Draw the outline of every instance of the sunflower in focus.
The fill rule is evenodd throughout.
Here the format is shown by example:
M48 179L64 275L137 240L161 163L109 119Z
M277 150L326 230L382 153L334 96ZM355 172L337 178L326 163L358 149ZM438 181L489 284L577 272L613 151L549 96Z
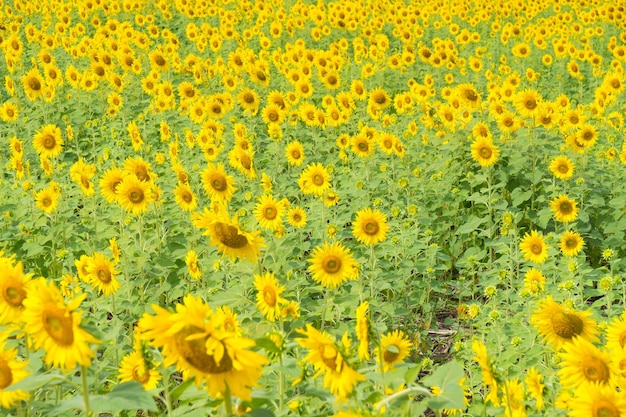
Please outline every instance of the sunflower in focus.
M4 341L0 339L0 407L7 409L11 408L21 401L29 398L30 394L23 390L4 390L13 384L18 383L30 374L25 368L29 365L27 361L18 360L18 349L7 348Z
M32 283L31 278L33 273L24 274L22 262L14 263L13 258L0 257L0 324L7 324L19 322L24 308L23 302Z
M565 256L574 257L578 255L582 249L584 244L584 241L580 234L576 232L568 230L561 236L560 243L559 247L561 251Z
M369 208L360 209L356 214L356 218L353 224L353 234L358 241L369 246L374 245L385 240L389 227L386 221L386 216L378 210L373 210Z
M209 163L209 165L202 171L201 176L205 192L212 200L228 202L232 197L235 190L233 177L225 173L224 165L220 163L216 165Z
M254 274L254 285L257 291L256 297L257 301L257 307L266 319L272 322L281 317L281 306L288 302L280 295L284 292L285 287L280 285L272 272L267 272L262 275Z
M293 166L300 166L303 162L305 157L303 148L302 144L298 141L293 141L286 145L285 149L285 153L288 163Z
M21 77L21 82L25 92L29 100L32 101L44 96L46 88L43 77L38 69L34 68L29 70L25 75Z
M115 270L112 262L101 253L97 252L90 257L85 269L87 273L86 280L89 283L101 293L107 296L115 293L120 287L119 281L116 279L116 275L120 271Z
M34 282L23 302L25 308L22 316L25 324L24 330L32 341L35 349L44 349L45 353L44 360L46 364L61 368L63 372L71 372L77 365L90 366L91 359L95 357L94 351L89 347L90 343L96 344L101 342L79 326L82 320L82 312L77 310L86 294L79 296L66 304L59 290L53 282L41 278Z
M34 136L33 145L36 151L41 158L49 159L59 156L62 150L63 141L61 135L61 131L56 125L49 124L42 127Z
M520 242L520 248L523 254L525 260L539 264L542 264L547 259L548 255L547 251L548 247L545 243L542 234L537 233L534 229L531 233L526 233Z
M592 315L587 311L582 311L568 310L548 296L548 297L538 302L538 308L531 316L530 322L538 331L544 342L552 347L555 351L559 351L565 344L570 343L576 337L584 339L591 342L597 342L597 326L595 321L588 316Z
M318 282L323 286L329 288L337 288L344 282L349 279L355 279L358 274L358 270L356 262L350 253L349 249L345 248L341 243L337 242L329 243L326 242L322 245L315 248L309 261L311 264L308 269L313 276L314 281Z
M513 103L519 115L526 118L535 118L541 109L540 105L542 98L540 94L536 91L532 89L528 89L523 91L519 92L514 96Z
M382 360L381 364L384 371L387 372L392 369L396 365L402 363L404 359L408 356L411 350L411 344L404 334L404 332L397 329L393 331L382 335L378 355L375 355L380 362Z
M286 215L288 223L292 226L298 228L302 228L306 225L307 219L306 213L303 208L299 207L293 207L288 210Z
M561 222L565 223L574 221L577 217L579 210L575 201L570 199L565 195L560 195L551 201L550 205L551 209L554 214L555 220Z
M152 188L149 182L139 180L135 175L126 175L116 188L119 204L127 211L137 215L141 215L147 211L150 203L154 201L154 196Z
M573 176L575 167L574 163L568 157L560 155L554 158L550 163L549 168L551 173L557 178L563 180L569 179Z
M613 386L612 381L614 377L614 371L610 359L609 354L595 346L591 342L580 337L573 337L572 342L564 345L563 350L560 354L561 360L559 364L561 369L558 372L561 385L566 389L573 389L594 384Z
M188 184L179 182L177 186L174 190L175 200L178 206L183 210L187 212L193 211L197 206L197 198L193 192Z
M156 305L152 305L155 315L145 313L140 319L138 325L140 339L149 340L151 345L162 349L165 367L175 364L177 369L182 372L184 380L193 379L198 386L205 381L210 397L217 398L229 390L234 395L244 400L250 400L251 389L255 386L262 373L262 366L267 363L266 357L249 349L256 344L252 340L238 336L232 332L224 330L218 316L200 297L186 295L182 304L177 304L175 312L171 312Z
M259 199L255 207L254 214L261 227L267 230L276 231L282 227L282 217L284 214L285 208L283 204L270 195L262 195Z
M330 187L330 175L327 170L320 162L309 164L301 174L298 180L298 184L301 190L305 194L312 194L318 197L323 195Z
M231 220L228 214L223 210L218 213L214 213L205 208L203 213L194 215L192 218L193 225L199 228L206 229L206 234L210 236L212 245L216 245L220 254L228 256L232 259L236 258L247 259L252 262L255 262L260 251L260 248L264 246L264 242L263 238L259 236L260 231L248 232L240 229L236 216Z
M329 389L332 394L341 398L347 398L352 392L359 381L364 381L365 377L356 371L351 367L339 346L324 332L320 332L309 324L307 324L305 329L298 329L297 332L304 336L304 337L294 339L302 347L308 349L308 353L304 360L312 364L314 368L317 372L314 377L324 374L323 387Z
M495 146L490 138L478 137L480 138L475 139L471 146L471 154L473 159L481 165L481 167L488 167L493 165L497 162L499 154L499 150L497 146Z

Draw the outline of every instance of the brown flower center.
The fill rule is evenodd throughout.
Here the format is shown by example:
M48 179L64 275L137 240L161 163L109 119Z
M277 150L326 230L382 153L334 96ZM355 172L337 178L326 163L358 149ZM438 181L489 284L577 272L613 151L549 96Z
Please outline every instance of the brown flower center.
M367 222L366 222L363 227L363 232L368 235L376 235L380 229L378 222L371 220Z
M605 383L609 381L610 372L607 364L603 361L597 358L585 358L583 365L583 373L588 381L594 382Z
M8 286L4 292L4 298L6 302L12 306L17 307L22 307L22 302L26 297L26 292L23 287L18 287Z
M317 173L313 175L312 180L313 184L314 184L317 186L322 186L324 183L324 178L321 174Z
M220 175L219 176L215 175L211 180L211 187L215 190L221 192L226 190L227 188L227 183L226 178Z
M263 289L263 299L266 304L271 307L272 307L276 306L277 298L276 300L276 295L275 291L271 288L267 287Z
M37 91L41 90L41 86L42 88L40 81L36 78L35 77L31 77L28 81L28 82L30 89L37 92Z
M270 220L274 220L277 216L278 213L276 208L274 207L266 207L263 211L263 215L265 219Z
M138 204L144 201L145 196L144 195L144 191L139 188L135 188L130 191L128 195L128 199L134 204Z
M620 417L620 412L616 406L612 402L602 399L601 399L593 403L591 413L591 417Z
M245 235L240 234L238 228L234 226L221 223L217 223L214 227L216 236L221 243L228 247L237 249L245 247L249 242Z
M6 360L0 358L0 390L5 388L9 386L13 381L13 375L11 370Z
M342 264L341 259L336 256L332 255L328 255L323 261L322 263L322 267L324 271L325 272L331 274L337 273L341 268Z
M60 309L53 306L46 306L42 316L43 327L51 338L60 345L65 346L72 345L74 341L73 324L73 320L71 315Z
M491 148L486 146L480 148L480 156L485 159L487 159L491 158L492 154L493 153Z
M580 334L583 330L583 322L577 315L569 313L558 312L552 316L551 321L552 327L554 332L559 336L566 339L571 339L575 336Z
M179 354L194 368L204 373L215 374L227 372L233 369L233 363L226 350L219 364L215 360L214 356L207 353L206 343L208 336L197 337L187 340L191 337L204 332L204 330L198 327L192 325L188 325L178 332L175 336L175 344Z
M54 137L50 135L46 135L43 139L42 143L44 148L49 150L54 148L56 144L56 141Z

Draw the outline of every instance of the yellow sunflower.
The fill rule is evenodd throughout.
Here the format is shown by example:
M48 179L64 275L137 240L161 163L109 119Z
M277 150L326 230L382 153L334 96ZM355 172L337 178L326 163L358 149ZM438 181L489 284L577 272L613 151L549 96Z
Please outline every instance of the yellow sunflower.
M606 331L606 342L605 346L608 351L614 354L624 351L626 351L626 317L623 312L621 316L617 317L611 322Z
M125 356L121 361L118 372L118 377L121 383L134 381L138 382L142 385L144 389L148 391L156 388L162 377L157 368L158 364L153 362L149 354L147 347L133 351Z
M189 250L186 255L185 262L189 275L195 280L199 280L202 276L202 272L198 266L198 256L194 250Z
M293 207L288 210L286 215L288 223L292 226L298 228L302 228L306 225L307 217L306 213L303 208L299 207Z
M175 200L176 202L181 209L187 212L193 211L197 206L197 199L191 188L187 183L179 183L175 189L174 188Z
M382 365L383 370L386 372L393 368L396 365L401 363L409 354L411 350L411 344L404 334L401 330L395 330L393 331L382 335L381 338L380 345L377 357L378 362Z
M576 135L576 142L580 145L585 148L589 148L593 146L597 142L598 138L598 133L596 127L587 123L582 125Z
M262 275L254 274L254 285L257 291L256 297L257 301L257 307L266 319L273 322L274 321L281 316L281 305L285 304L286 300L280 296L285 291L285 287L280 285L272 272L267 272Z
M561 222L567 223L575 220L578 214L578 210L577 205L575 201L570 199L565 195L560 195L552 200L550 204L551 209L554 214L555 220Z
M23 266L21 262L14 263L13 258L0 257L0 324L9 324L19 322L24 308L23 302L32 283L31 278L33 273L23 274Z
M233 177L227 174L222 163L215 165L213 163L209 163L207 167L201 172L201 177L206 194L213 200L227 202L231 199L235 190Z
M584 244L584 241L580 234L576 232L567 230L561 237L559 246L562 253L566 256L574 257L578 255L582 249Z
M47 214L51 214L56 210L60 196L60 194L56 192L50 187L48 187L36 193L35 198L35 202L37 207Z
M34 136L33 145L36 151L41 158L49 159L59 156L62 150L63 141L61 135L61 131L56 125L49 124L42 127Z
M117 188L124 178L126 174L122 169L118 168L111 168L105 172L103 176L99 182L100 189L102 195L108 203L112 203L116 202L118 198L117 193Z
M490 138L480 137L475 139L471 146L471 154L473 159L481 165L481 167L488 167L493 165L497 162L499 154L499 150L497 146L493 144L492 140Z
M288 163L293 166L300 166L304 161L305 156L303 146L299 141L293 141L286 145L285 149L285 153Z
M356 279L358 272L358 268L356 262L350 253L349 249L345 248L341 243L335 242L330 244L326 242L322 245L315 248L309 261L311 264L308 269L313 276L314 281L319 282L322 286L330 288L337 288L344 282L349 279Z
M211 244L217 246L218 252L231 258L247 259L255 263L261 247L265 246L263 238L259 236L260 231L248 232L240 229L236 216L231 220L226 210L215 213L209 211L205 208L203 213L195 215L191 218L195 227L206 229L205 234L209 235L211 239Z
M531 268L525 273L524 278L523 288L529 293L533 295L539 294L543 292L545 288L546 278L541 271L535 268Z
M312 194L318 197L323 195L330 187L330 175L327 170L320 162L309 164L301 174L298 180L298 184L301 190L305 194Z
M138 324L140 339L150 340L153 347L162 348L165 367L175 364L177 369L182 372L185 380L193 378L198 386L205 381L210 396L214 398L221 396L227 391L243 400L249 400L252 387L256 386L262 371L262 367L268 361L260 354L249 349L256 344L252 340L238 336L231 332L222 330L220 319L200 297L186 295L182 304L177 304L175 312L171 312L156 305L152 305L155 315L144 314Z
M33 101L38 98L44 96L46 88L43 77L38 69L32 67L25 75L21 77L21 82L25 92L29 100Z
M356 309L356 334L359 342L358 351L359 360L370 360L369 343L370 325L368 316L369 304L367 301L363 301Z
M285 208L283 204L270 195L264 195L259 198L254 211L254 215L262 228L267 230L276 231L282 227L282 217L284 214Z
M63 372L71 372L77 365L90 366L91 359L95 357L94 351L89 347L89 343L99 343L101 342L79 326L82 320L82 312L77 310L86 294L77 297L66 304L59 290L53 282L40 278L34 282L23 302L25 308L22 316L25 324L24 330L32 341L35 349L45 349L44 360L46 364L61 368Z
M560 155L554 158L551 162L549 168L551 173L557 178L563 180L569 179L573 176L575 167L574 163L568 157Z
M145 181L140 181L135 175L126 175L117 187L118 202L124 209L136 215L144 214L148 210L149 204L154 201L154 196L151 184Z
M362 243L370 246L385 240L389 227L386 221L386 216L378 210L373 210L369 208L360 209L356 214L356 218L353 224L353 234L358 241Z
M626 416L626 395L623 391L619 392L613 387L595 384L591 384L583 389L577 390L575 396L568 403L570 409L569 414L572 417L601 417L605 416L610 417L615 417Z
M545 243L542 234L537 233L534 229L531 233L526 233L520 242L520 248L523 254L525 260L539 264L542 264L547 259L548 255L547 251L548 247Z
M548 296L538 303L538 308L531 316L530 322L539 332L544 342L552 347L555 351L559 351L565 344L570 343L575 336L592 342L598 341L597 337L596 322L588 316L592 315L587 311L582 311L568 310Z
M535 399L535 408L539 411L543 410L544 400L544 392L545 384L542 383L543 376L535 367L531 367L527 370L524 382L530 397Z
M473 358L481 367L482 382L485 387L489 391L486 397L486 401L491 401L495 406L499 406L498 385L498 379L494 374L494 370L492 365L492 361L488 354L486 346L484 343L478 340L474 340L472 343L472 351L477 355Z
M614 378L614 371L611 363L609 354L595 346L590 342L580 337L573 337L572 342L564 345L563 350L560 354L561 361L559 362L560 369L558 373L561 385L566 389L575 389L581 387L585 387L592 384L605 385L611 385Z
M520 116L527 118L535 118L540 110L541 109L540 104L542 102L542 98L540 94L536 91L532 89L528 89L522 91L515 94L514 98L513 103L516 109Z
M364 381L365 377L352 368L336 343L324 332L320 332L309 324L307 324L305 329L295 330L305 337L294 339L302 347L308 349L308 353L304 360L312 364L316 372L314 378L324 374L324 379L323 384L324 388L329 388L330 393L344 399L350 395L359 381Z
M85 269L87 273L86 281L101 293L107 296L115 293L120 287L119 281L116 279L116 275L120 271L115 270L111 261L100 252L96 252L90 257Z
M30 395L28 392L21 390L6 390L6 388L10 388L12 384L18 383L29 375L29 372L25 369L29 362L18 360L18 353L17 349L6 349L4 341L0 341L0 408L9 409L16 405L20 401L28 399Z

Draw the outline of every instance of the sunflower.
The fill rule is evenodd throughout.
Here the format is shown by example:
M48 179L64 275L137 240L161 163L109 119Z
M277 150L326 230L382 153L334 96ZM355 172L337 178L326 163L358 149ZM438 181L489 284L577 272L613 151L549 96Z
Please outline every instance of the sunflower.
M42 127L34 136L33 145L36 151L41 158L45 158L47 159L56 157L61 154L63 142L61 136L61 131L56 125L49 124Z
M136 215L142 214L146 212L150 203L154 201L154 194L150 183L143 181L132 175L126 175L117 187L118 202L124 209Z
M538 305L538 309L532 314L530 322L539 332L544 342L551 346L554 350L559 351L565 344L569 343L576 337L584 339L593 342L597 341L596 333L597 333L595 321L588 316L592 315L587 311L581 311L567 310L561 305L554 301L552 297L548 296L547 298L540 301Z
M5 388L10 388L12 384L17 383L27 377L30 373L25 369L29 362L18 360L18 353L17 349L6 349L4 341L0 341L0 407L7 409L11 408L21 401L29 398L30 394L23 390L5 390Z
M49 214L53 213L56 209L59 201L60 194L56 192L50 187L48 187L36 193L35 198L36 206L44 212L44 213Z
M350 366L341 350L333 340L324 332L320 332L309 324L307 324L305 329L299 329L295 331L301 334L305 337L294 339L298 344L304 348L308 349L308 353L304 360L312 364L314 368L317 372L314 377L324 374L323 386L330 389L331 394L338 396L340 398L345 398L350 395L359 381L364 381L365 377L356 371Z
M596 127L590 124L586 123L581 126L576 136L576 140L578 144L579 144L585 148L589 148L593 146L597 142L598 138L598 133Z
M493 165L497 162L499 154L499 150L497 146L494 145L491 139L487 138L480 137L475 139L471 146L471 154L473 159L481 165L481 167L488 167Z
M151 165L145 161L140 157L133 157L135 158L128 157L124 162L124 171L135 176L138 180L147 182L152 181L156 179L156 175L150 171Z
M298 141L293 141L286 145L285 149L285 153L288 163L293 166L300 166L303 162L305 157L304 152L303 145Z
M535 118L540 110L540 105L542 98L540 94L536 91L531 89L527 89L517 93L514 97L513 102L515 108L520 115L521 116L527 118Z
M285 287L280 285L272 272L267 272L262 275L254 274L254 285L257 291L256 297L257 301L257 307L266 319L273 322L274 321L281 316L281 306L287 302L281 295L284 291Z
M231 220L225 210L218 213L209 212L205 207L204 213L193 216L192 221L195 227L206 229L205 233L210 236L212 245L216 245L220 254L228 256L232 259L237 258L247 259L252 262L255 262L260 251L260 248L264 246L264 241L262 237L259 237L260 231L250 232L243 231L239 226L236 217Z
M527 371L524 381L528 393L530 397L535 399L535 408L540 412L543 408L544 402L543 397L543 393L545 386L542 382L543 375L534 367L530 367Z
M495 406L499 406L498 387L498 378L494 375L494 371L491 359L488 354L487 349L484 343L478 340L474 340L472 343L472 350L476 355L474 359L481 367L482 382L485 387L489 389L489 392L486 397L486 401L491 401Z
M92 261L91 257L84 254L79 257L81 258L74 260L74 264L77 270L77 274L80 279L85 282L89 282L89 272L87 269L88 266Z
M260 197L258 202L255 207L254 214L261 227L267 230L276 231L282 227L282 217L284 214L285 208L283 204L282 204L271 195L264 195Z
M375 143L373 139L362 133L354 135L351 139L351 149L354 154L362 158L366 158L372 155L375 151Z
M385 240L389 227L386 221L386 216L378 210L373 210L369 208L360 209L356 214L356 218L353 224L353 235L359 242L370 246Z
M307 220L307 216L305 210L300 207L293 207L288 210L286 215L288 223L292 226L298 228L303 228L306 224Z
M551 209L554 214L555 220L560 222L567 223L575 220L578 214L578 210L577 205L575 201L570 199L565 195L560 195L552 200L550 204Z
M190 212L194 210L197 206L197 199L191 188L189 184L181 183L179 182L177 186L174 190L175 200L178 205L183 211Z
M29 100L33 101L39 97L43 97L45 93L46 87L44 83L44 79L38 69L34 68L21 77L21 82L25 92Z
M256 115L260 104L260 100L258 95L253 89L247 88L243 88L237 95L237 101L242 108L244 113L249 113L252 115Z
M577 390L575 396L568 403L570 409L569 414L572 417L615 417L626 416L626 395L622 390L621 392L612 387L598 384L590 384L583 389Z
M140 349L135 350L124 357L121 361L118 372L118 377L121 383L134 381L139 382L143 387L147 391L155 389L162 377L156 368L158 364L154 363L148 352L147 346L140 346Z
M202 171L201 176L203 187L207 195L213 200L223 202L228 202L232 197L235 190L233 177L226 174L223 163L215 165L213 163L209 163L207 167Z
M95 252L89 259L89 261L85 269L87 273L86 281L96 288L100 293L107 296L113 294L121 287L115 275L120 271L116 271L113 266L111 261L105 257L103 253Z
M206 382L210 397L221 397L228 389L232 395L249 401L252 387L256 385L262 371L262 366L268 362L262 355L249 349L255 345L254 341L223 330L217 314L199 297L186 295L182 304L177 304L175 312L171 312L153 304L154 315L145 313L138 322L140 340L150 340L153 347L162 348L165 367L176 363L176 368L182 372L185 380L192 379L199 385Z
M621 316L617 317L611 322L606 331L606 349L613 354L626 351L626 315L623 313Z
M365 300L356 308L356 334L359 342L358 351L359 360L370 360L369 343L370 325L368 315L369 303Z
M358 270L356 262L350 253L349 249L345 248L341 243L335 242L330 244L326 242L322 245L315 248L309 261L311 264L308 269L313 276L314 281L319 282L323 287L335 288L339 287L342 283L348 279L355 279L358 274Z
M240 148L233 148L228 154L229 164L240 172L245 175L250 179L256 178L257 176L254 166L254 153L253 149L244 150Z
M480 108L481 102L481 98L476 89L472 84L462 84L457 86L455 90L456 96L460 101L463 106L469 109L476 109Z
M572 231L567 231L561 236L560 243L560 248L563 254L566 256L574 257L578 255L582 249L584 244L584 240L579 233Z
M312 163L308 164L305 170L301 174L298 180L298 184L301 190L305 194L312 194L319 197L323 195L330 187L330 175L327 170L320 162L316 163Z
M608 353L598 348L588 341L580 337L574 337L571 343L566 344L560 354L561 361L559 365L561 369L558 372L561 385L566 389L573 389L587 386L592 384L605 385L612 385L611 382L614 377L614 371Z
M189 275L195 280L199 280L202 276L202 272L198 266L198 258L196 252L193 250L189 250L186 255L185 262Z
M526 291L533 295L536 295L543 292L545 288L546 278L541 271L535 268L531 268L525 273L523 286Z
M21 262L14 263L12 258L0 257L0 324L7 324L19 322L24 309L23 302L31 285L31 281L32 273L26 274L23 273L23 266Z
M543 240L543 235L534 230L530 233L526 233L520 243L520 248L523 254L525 260L539 264L542 264L547 259L548 255L547 251L548 247Z
M91 359L95 357L93 350L89 347L89 343L101 343L81 327L82 311L76 311L86 294L79 296L66 304L59 290L53 282L40 278L34 282L23 302L25 309L22 316L25 324L24 329L36 349L44 348L45 352L44 360L46 364L61 368L65 372L71 372L77 365L90 366Z
M381 364L385 373L392 369L395 365L399 364L409 355L411 348L411 344L404 334L401 330L395 330L392 332L381 335L380 346L378 352L377 359Z
M575 167L574 163L568 157L560 155L554 158L550 163L549 169L554 176L559 179L564 180L571 178L573 176Z

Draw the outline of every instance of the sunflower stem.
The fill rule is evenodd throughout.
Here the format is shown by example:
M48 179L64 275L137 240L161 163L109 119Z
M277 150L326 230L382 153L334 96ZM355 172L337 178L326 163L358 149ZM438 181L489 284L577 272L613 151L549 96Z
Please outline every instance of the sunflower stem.
M224 393L223 394L224 398L224 402L225 412L226 417L233 415L232 396L227 382L226 385L226 389Z
M417 394L421 394L431 398L432 394L430 390L422 386L416 386L410 387L386 397L382 400L376 404L375 409L380 410L384 408L395 400L404 396L407 396L414 393Z
M163 383L164 387L165 403L168 417L172 417L173 412L171 402L171 397L169 389L169 375L166 368L164 366L163 369Z
M89 394L87 380L87 369L85 365L81 365L81 371L82 389L85 411L85 415L88 417L92 416L92 413L90 409L89 398Z

